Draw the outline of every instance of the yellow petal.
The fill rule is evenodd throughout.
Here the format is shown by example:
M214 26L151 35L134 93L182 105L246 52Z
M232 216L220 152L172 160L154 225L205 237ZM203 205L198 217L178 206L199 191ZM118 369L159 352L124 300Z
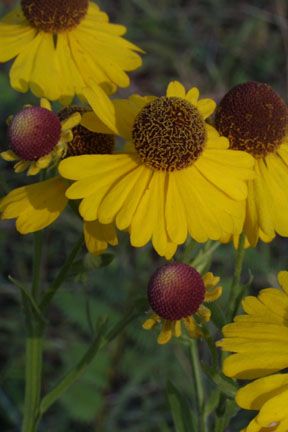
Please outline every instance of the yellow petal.
M146 330L150 330L160 321L159 317L155 314L154 314L143 323L142 328Z
M283 289L286 293L287 295L288 293L288 271L280 271L278 274L278 282L279 284Z
M116 117L115 113L115 109L111 101L102 89L98 86L90 84L92 85L83 89L83 93L96 115L109 129L117 134Z
M177 97L182 98L184 99L186 94L184 86L179 82L177 81L174 81L170 82L167 88L166 95L168 97Z
M79 112L75 112L66 119L61 122L62 130L67 130L72 129L81 123L81 115Z
M197 104L199 96L199 92L198 88L194 87L187 92L185 99L189 101L192 104L196 106L197 106Z
M260 410L263 404L268 400L272 398L287 388L288 384L288 374L275 374L277 375L268 376L257 380L243 387L237 392L236 399L238 405L242 408L252 410Z
M113 131L99 119L93 111L89 111L91 112L84 113L82 116L81 125L83 126L89 130L97 133L112 134L113 134Z
M158 344L165 344L169 342L171 340L172 336L172 322L167 320L163 320L162 324L162 328L160 333L157 339Z
M13 151L9 150L7 151L1 152L1 156L3 160L8 161L16 161L20 159Z
M181 320L176 320L178 321L174 321L173 325L174 327L173 332L175 337L177 337L177 338L181 336L182 332L181 327Z
M11 59L17 55L32 41L36 34L36 29L32 28L29 24L24 16L22 11L20 7L16 7L0 21L0 38L1 42L0 47L0 62L5 62Z
M44 98L41 98L40 103L40 105L41 107L50 111L52 111L52 107L50 101L49 103L48 99Z
M168 182L166 202L166 207L167 229L169 236L171 240L178 244L184 243L187 237L187 222L185 208L182 201L181 197L179 194L175 180L175 175L171 173L168 177Z
M216 107L216 103L211 99L202 99L197 102L197 108L200 112L204 119L208 118L215 110Z
M67 187L65 180L59 177L54 178L38 183L16 189L10 192L7 196L2 199L0 204L1 218L6 219L17 218L16 226L18 231L22 234L26 234L40 230L46 227L56 220L62 212L66 206L67 202L65 195L65 191Z
M98 255L104 252L107 248L109 244L114 246L118 244L117 234L115 228L114 224L102 224L98 221L94 221L92 222L84 222L83 228L84 232L84 235L86 246L89 252L95 255Z

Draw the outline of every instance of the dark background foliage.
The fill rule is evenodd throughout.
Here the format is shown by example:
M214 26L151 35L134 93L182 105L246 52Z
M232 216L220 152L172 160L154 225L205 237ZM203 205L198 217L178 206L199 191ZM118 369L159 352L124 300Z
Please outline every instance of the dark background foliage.
M133 92L162 95L169 80L178 79L187 87L198 85L202 94L219 100L232 85L249 80L269 82L286 100L288 85L287 53L288 47L287 1L283 0L232 1L226 0L156 0L103 0L98 3L111 17L111 21L125 24L128 28L128 38L146 50L143 67L131 75L132 87L119 93L125 96ZM106 351L100 354L87 372L46 415L41 431L70 432L169 432L174 430L166 394L166 382L169 377L193 407L193 384L190 365L185 352L179 345L174 343L164 347L157 346L155 333L146 333L141 328L142 318L129 326ZM153 270L162 262L149 247L137 250L130 248L126 236L122 234L120 246L111 251L116 256L111 265L94 271L84 277L70 278L59 293L49 311L50 324L46 336L44 378L44 390L50 389L66 369L74 365L91 338L92 325L100 316L107 316L112 322L121 317L137 297L145 294L147 282ZM0 298L1 308L0 331L0 430L4 432L17 432L19 427L24 381L24 320L21 310L19 293L7 278L9 274L27 283L31 280L33 237L21 237L15 230L14 221L0 223ZM44 290L64 260L82 230L78 221L68 210L54 226L44 231L45 244L42 279ZM247 281L250 271L254 276L253 291L275 283L277 270L287 268L287 240L278 238L269 245L260 245L246 254L243 279ZM36 102L30 94L22 95L13 91L9 86L7 65L0 65L0 136L2 148L6 145L6 118L27 103ZM223 278L224 289L228 290L233 270L233 252L231 246L220 246L213 259L212 268ZM8 164L1 162L0 181L1 194L28 181L24 176L16 176ZM239 413L226 431L238 431L247 421L247 413ZM1 16L16 3L12 0L2 0L0 10Z

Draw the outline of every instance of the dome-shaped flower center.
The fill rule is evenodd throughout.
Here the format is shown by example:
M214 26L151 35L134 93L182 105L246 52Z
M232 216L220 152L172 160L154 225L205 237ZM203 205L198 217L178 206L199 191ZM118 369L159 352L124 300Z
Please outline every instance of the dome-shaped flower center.
M110 154L114 151L115 140L113 135L98 133L93 132L80 125L77 126L72 129L73 135L73 140L68 143L67 151L65 157L75 156L87 154ZM68 118L72 114L76 112L83 113L89 111L83 107L71 106L62 109L58 114L59 119L62 121Z
M215 120L216 127L220 134L228 138L232 149L241 150L245 151L258 158L265 157L267 154L275 151L281 143L287 134L288 120L288 111L285 103L274 91L269 85L263 83L253 82L249 82L235 86L224 97L217 108Z
M204 300L205 292L205 287L200 274L195 269L188 265L180 263L170 263L159 268L152 276L149 282L148 289L148 299L151 307L161 318L173 321L181 319L191 315L196 312L201 304Z
M10 149L23 160L32 161L37 159L50 153L55 146L59 141L61 133L61 123L57 116L52 112L46 109L39 107L27 107L17 114L14 117L9 127L8 136Z
M38 30L51 33L56 33L70 29L78 25L85 16L87 12L89 4L89 0L21 0L21 7L26 18L30 23L34 27Z
M204 149L206 138L205 124L197 108L184 99L173 97L160 97L149 103L140 111L135 120L132 134L135 147L143 163L156 170L171 171L182 169L190 165L197 159Z

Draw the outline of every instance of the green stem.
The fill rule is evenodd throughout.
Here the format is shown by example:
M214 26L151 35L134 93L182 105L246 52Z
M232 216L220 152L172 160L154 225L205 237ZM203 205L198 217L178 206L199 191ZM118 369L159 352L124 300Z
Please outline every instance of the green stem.
M236 302L239 297L241 289L240 279L241 277L245 251L244 247L245 241L245 234L241 233L238 244L235 261L235 268L231 286L230 291L230 296L228 304L229 312L229 321L232 319L235 311Z
M41 390L43 343L43 333L44 327L42 323L27 300L24 297L23 301L26 318L26 330L27 328L26 345L25 372L25 391L24 414L22 429L22 432L36 432L38 414L39 410ZM40 293L40 277L42 246L42 233L34 233L33 278L31 292L31 296L36 303Z
M197 399L197 403L199 415L199 432L206 432L206 422L204 416L204 403L205 395L203 383L202 378L202 372L199 357L197 341L195 340L191 340L190 347L191 362L192 370L193 377L195 385L195 390Z
M32 290L31 294L37 302L39 293L40 276L41 268L42 246L42 242L43 238L41 230L40 232L38 232L34 233L34 249L33 270L33 275Z
M22 429L22 432L35 432L36 428L39 409L41 388L42 362L43 343L42 330L34 328L34 331L26 338L26 356L25 363L26 361L25 383L26 381L25 392L24 417Z
M47 291L43 297L40 303L40 308L42 311L45 310L56 293L58 289L62 284L66 277L72 265L74 260L78 253L83 243L83 238L81 233L81 237L75 245L72 250L64 265Z

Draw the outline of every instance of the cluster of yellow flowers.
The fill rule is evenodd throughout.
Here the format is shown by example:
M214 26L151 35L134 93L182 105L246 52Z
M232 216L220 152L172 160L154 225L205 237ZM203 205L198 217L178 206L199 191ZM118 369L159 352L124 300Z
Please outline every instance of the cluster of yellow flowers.
M288 237L288 110L286 104L269 85L251 81L236 86L226 94L217 107L213 100L199 98L199 90L194 87L187 91L178 81L171 81L164 96L142 96L135 93L126 99L109 98L120 87L128 87L130 82L127 73L141 66L141 49L124 38L126 27L109 23L108 17L94 2L86 0L21 0L21 4L0 21L0 63L15 59L10 71L10 84L16 90L22 92L32 91L41 101L38 107L26 106L9 121L9 148L1 153L3 159L16 162L14 168L17 173L25 171L32 176L44 172L45 180L12 190L0 202L1 219L16 219L17 230L23 234L41 230L54 222L64 210L69 200L78 200L87 250L95 255L101 253L110 245L117 245L117 229L129 233L131 246L142 247L150 241L159 255L171 260L179 246L190 237L202 244L210 239L226 243L233 240L236 245L240 234L244 231L247 246L255 246L259 239L269 243L278 234ZM270 375L288 366L286 343L288 335L288 274L283 272L278 277L284 291L273 289L263 290L258 298L248 297L243 304L247 315L236 318L235 322L224 328L225 339L219 343L225 350L237 352L225 361L224 370L229 376L257 380L241 389L237 396L239 406L261 411L244 431L249 432L288 432L287 391L287 374ZM221 293L213 274L207 274L205 278L199 301L216 299ZM164 344L174 334L181 334L178 315L168 315L159 339ZM151 317L144 326L149 329L162 319L157 314ZM192 336L197 330L194 320L186 318L186 325ZM59 101L65 107L58 113L53 112L50 101ZM120 150L115 151L115 137L122 137L124 142ZM70 105L76 95L82 102L81 106ZM210 314L202 307L202 316Z

